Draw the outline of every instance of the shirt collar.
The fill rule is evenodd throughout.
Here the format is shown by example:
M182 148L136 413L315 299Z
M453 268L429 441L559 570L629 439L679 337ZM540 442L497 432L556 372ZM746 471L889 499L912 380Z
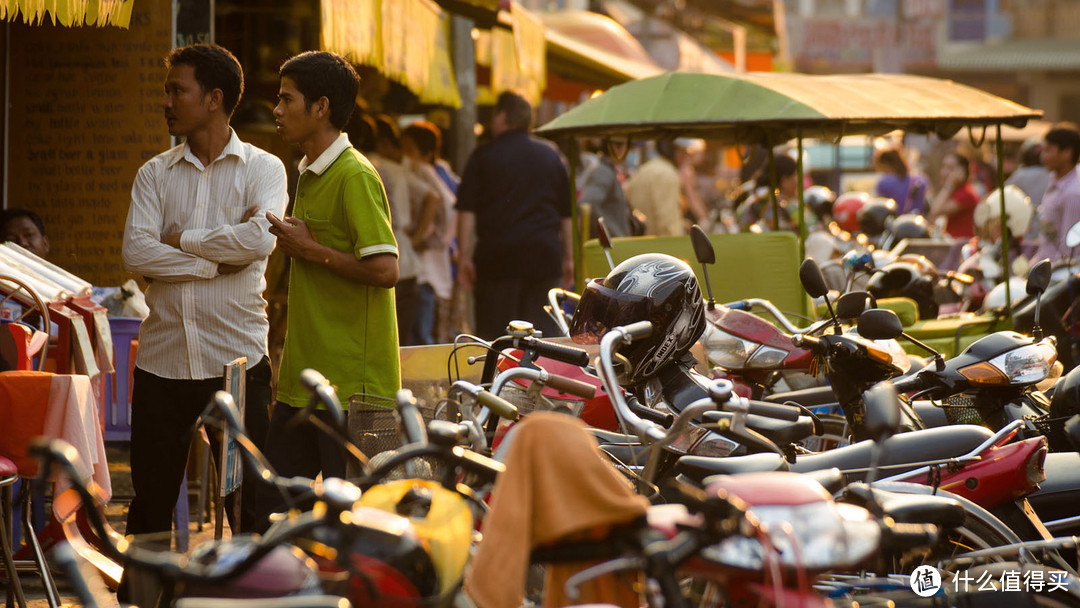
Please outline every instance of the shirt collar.
M306 171L310 171L320 176L337 158L341 153L351 146L350 142L346 133L341 133L333 143L313 162L309 162L306 156L299 162L298 169L301 174Z
M1078 178L1077 168L1073 168L1060 178L1053 177L1049 190L1055 190L1064 185L1068 181L1076 181Z
M230 127L230 137L221 153L212 163L230 155L236 156L242 163L246 163L247 159L247 150L234 131ZM192 152L189 144L186 140L184 145L176 147L172 157L168 163L170 167L174 165L181 160L186 160L201 169L205 169L199 159Z

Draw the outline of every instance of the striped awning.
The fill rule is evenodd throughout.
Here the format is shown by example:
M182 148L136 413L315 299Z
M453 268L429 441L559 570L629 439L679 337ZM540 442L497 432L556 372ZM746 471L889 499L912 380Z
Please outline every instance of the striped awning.
M48 22L53 24L67 27L112 25L125 29L129 27L134 0L0 0L0 21L21 21L32 25L36 25Z

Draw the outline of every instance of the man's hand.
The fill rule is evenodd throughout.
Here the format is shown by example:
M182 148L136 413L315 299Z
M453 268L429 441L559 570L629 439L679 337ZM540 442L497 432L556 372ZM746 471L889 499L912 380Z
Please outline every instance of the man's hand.
M176 232L171 234L162 236L160 240L164 244L172 247L177 249L181 249L180 241L182 232Z
M242 270L248 266L247 264L243 265L237 265L222 263L218 263L218 271L219 275L234 274Z
M476 280L476 272L473 260L463 257L458 264L458 280L464 288L471 291L474 288Z
M256 215L261 209L257 205L250 205L245 211L239 223L243 223L248 221Z
M291 257L308 260L312 246L317 244L305 223L298 218L290 216L279 220L272 212L266 211L266 217L271 225L268 231L277 237L278 246Z

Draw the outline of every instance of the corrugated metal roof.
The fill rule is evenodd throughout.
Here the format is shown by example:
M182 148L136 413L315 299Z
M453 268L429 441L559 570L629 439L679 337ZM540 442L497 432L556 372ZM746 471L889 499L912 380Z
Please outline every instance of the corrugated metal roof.
M1031 40L1010 40L992 44L955 46L951 48L943 48L939 54L938 65L939 69L985 71L1038 70L1080 70L1080 39L1033 39Z

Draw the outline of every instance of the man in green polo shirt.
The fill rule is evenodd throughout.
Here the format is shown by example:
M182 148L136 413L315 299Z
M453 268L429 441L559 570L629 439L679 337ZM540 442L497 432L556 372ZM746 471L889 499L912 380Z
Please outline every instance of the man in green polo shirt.
M398 280L397 247L391 225L389 205L378 173L342 132L354 107L360 79L350 64L340 56L327 52L306 52L287 61L280 69L279 102L274 111L278 131L287 142L297 144L305 155L299 165L300 173L292 215L281 220L267 213L280 248L292 258L288 297L288 324L277 388L278 407L274 409L266 442L268 458L279 474L286 476L345 476L345 452L310 425L285 429L296 407L305 405L311 394L298 382L301 370L312 367L327 377L342 397L362 393L393 397L400 386L398 343L393 287Z

